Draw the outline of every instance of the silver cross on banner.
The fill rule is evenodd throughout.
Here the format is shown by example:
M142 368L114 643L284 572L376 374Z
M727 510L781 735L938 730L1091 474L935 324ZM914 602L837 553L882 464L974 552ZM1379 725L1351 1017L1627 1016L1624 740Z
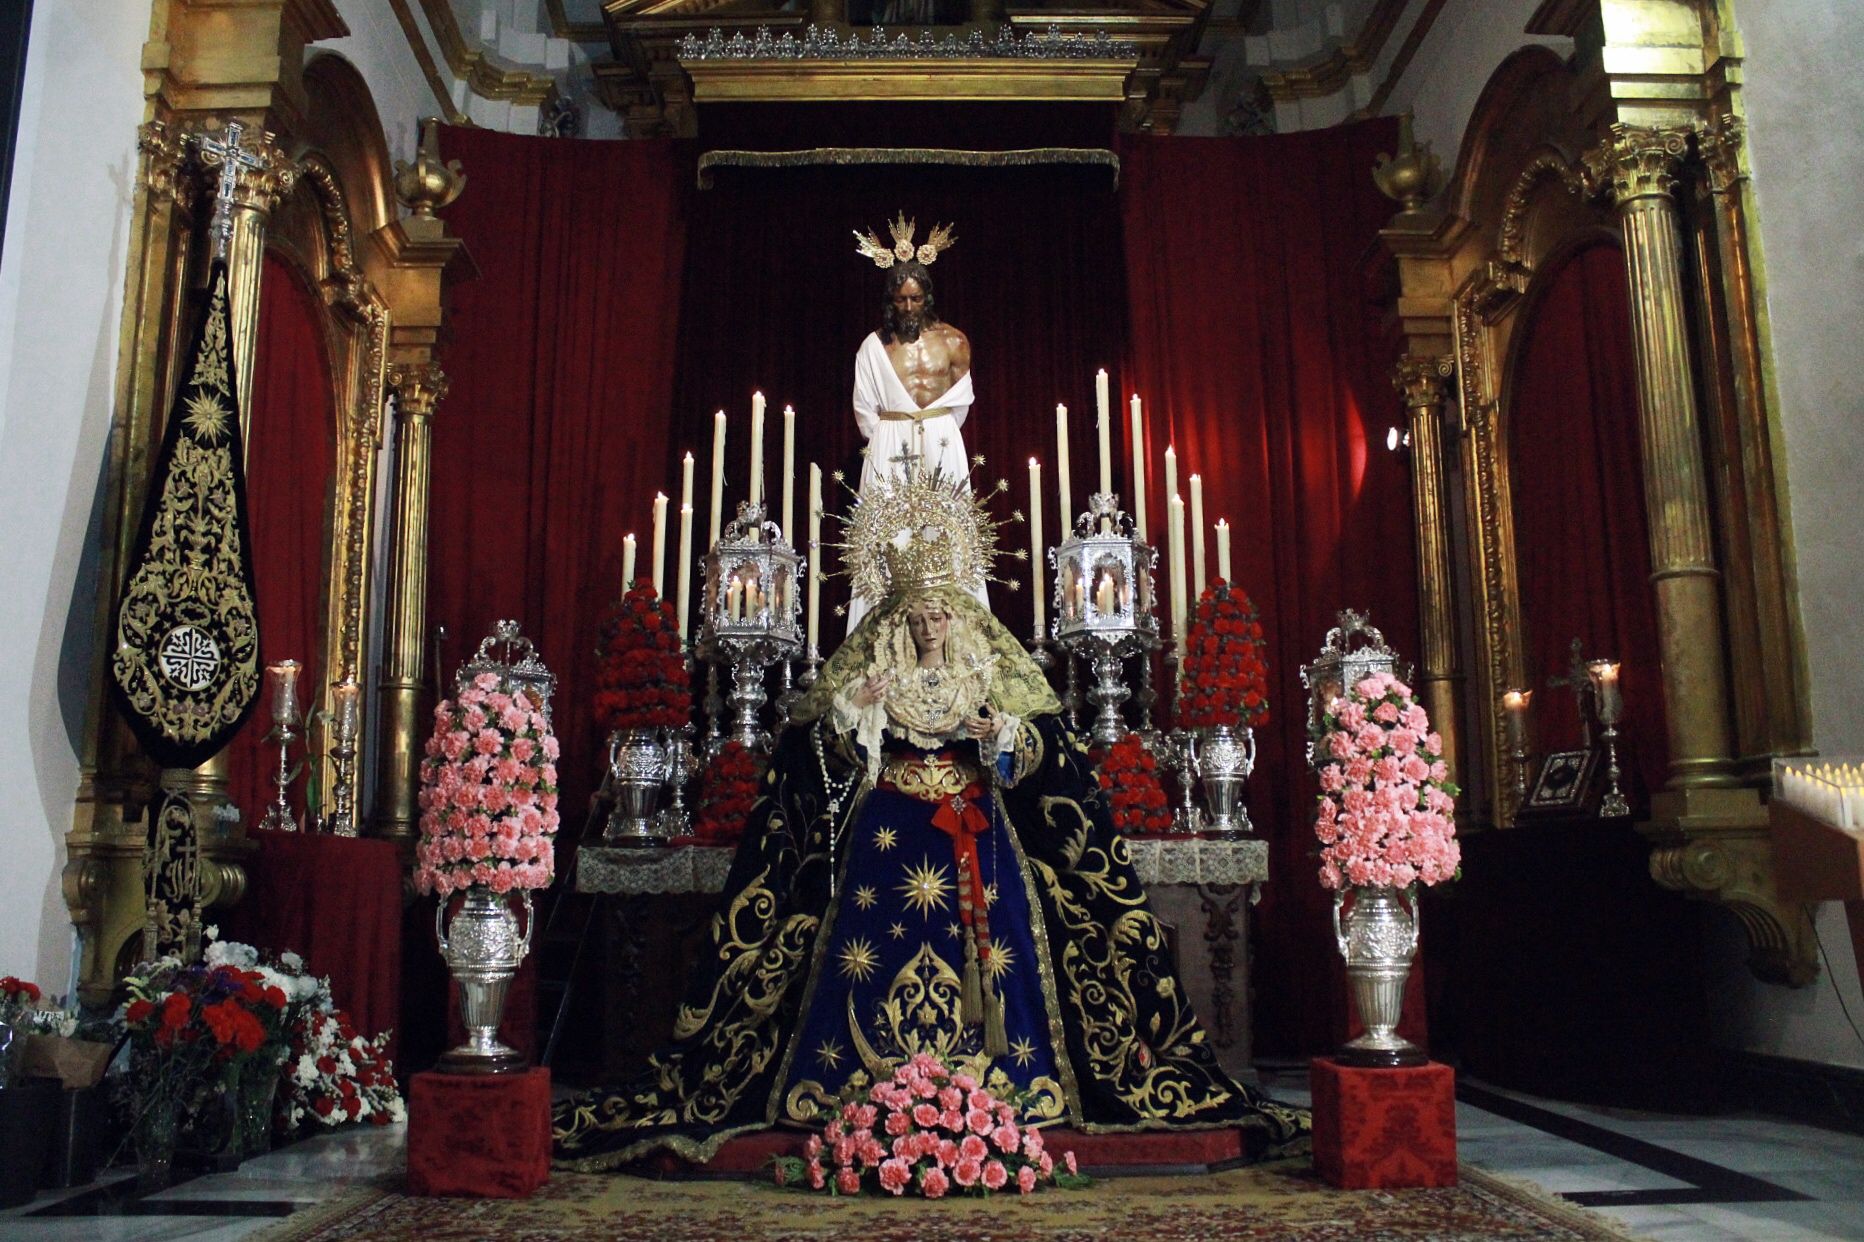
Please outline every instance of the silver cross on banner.
M218 139L204 132L195 136L203 164L209 168L218 167L220 171L216 191L211 233L214 239L214 258L224 260L227 256L233 229L233 211L237 189L243 173L263 171L270 162L263 154L241 146L245 125L237 120L228 120L225 126L225 139Z

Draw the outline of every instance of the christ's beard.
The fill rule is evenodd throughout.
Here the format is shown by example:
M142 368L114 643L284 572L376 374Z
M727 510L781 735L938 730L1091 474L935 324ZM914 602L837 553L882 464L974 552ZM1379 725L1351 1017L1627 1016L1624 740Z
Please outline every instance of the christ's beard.
M924 324L923 316L918 313L895 313L890 316L892 333L897 340L908 344L916 342L923 330Z

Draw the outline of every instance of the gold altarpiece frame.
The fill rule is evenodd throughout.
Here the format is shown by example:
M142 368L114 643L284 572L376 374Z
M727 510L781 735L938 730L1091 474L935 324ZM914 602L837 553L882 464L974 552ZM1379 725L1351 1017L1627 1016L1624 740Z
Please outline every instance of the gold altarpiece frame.
M334 452L322 526L327 540L320 564L301 567L318 575L325 600L317 658L322 681L303 695L307 706L330 707L332 683L350 675L367 685L376 657L368 634L377 524L377 466L383 447L386 400L396 367L433 367L445 282L461 272L459 245L433 220L412 229L396 215L395 173L369 91L353 67L336 56L316 55L310 45L349 34L329 0L249 0L233 10L215 0L154 0L144 59L146 101L134 194L114 412L109 439L96 633L106 633L142 509L191 308L191 287L206 269L205 216L212 208L188 149L190 135L240 120L270 159L269 169L241 184L230 260L236 358L242 396L250 400L261 270L269 252L296 268L314 294L335 397L330 412ZM159 777L107 699L102 643L94 663L73 826L62 890L81 939L80 996L101 1003L140 948L144 916L143 847ZM246 827L213 822L200 811L225 795L225 754L190 773L161 776L188 791L202 832L204 897L208 907L235 905L245 890ZM309 737L323 790L333 786L329 741L319 729Z
M1539 680L1523 663L1508 443L1516 357L1543 287L1538 278L1578 248L1606 238L1625 255L1639 393L1639 433L1672 771L1640 830L1652 844L1650 871L1657 883L1730 908L1747 931L1756 976L1797 986L1817 976L1816 951L1804 910L1778 900L1761 794L1774 756L1810 752L1810 709L1766 342L1762 271L1748 229L1752 216L1741 135L1738 41L1710 0L1548 0L1528 29L1576 38L1571 62L1537 46L1514 54L1492 76L1475 109L1447 189L1431 208L1414 198L1382 233L1400 273L1396 308L1407 356L1396 377L1414 416L1439 420L1441 435L1413 443L1425 650L1420 683L1468 683L1441 695L1457 745L1453 762L1476 803L1473 828L1510 826L1517 808L1500 693ZM1638 73L1615 78L1604 65L1637 65ZM1461 584L1468 599L1460 611L1449 584ZM1429 528L1433 519L1459 524L1453 533Z

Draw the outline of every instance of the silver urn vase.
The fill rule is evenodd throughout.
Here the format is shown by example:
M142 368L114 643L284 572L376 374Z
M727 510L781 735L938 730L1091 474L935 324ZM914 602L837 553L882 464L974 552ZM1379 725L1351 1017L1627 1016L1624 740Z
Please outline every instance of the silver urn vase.
M1234 729L1224 725L1200 730L1196 751L1196 765L1209 813L1202 829L1203 835L1217 837L1237 837L1250 834L1253 830L1243 799L1245 783L1253 770L1256 754L1253 730L1246 726Z
M660 845L667 839L656 817L661 796L672 770L672 751L662 730L634 729L610 735L609 784L614 804L604 830L604 841L621 845Z
M1367 1067L1420 1066L1428 1060L1423 1050L1397 1034L1406 982L1412 966L1418 935L1416 892L1383 886L1362 886L1335 892L1333 918L1337 945L1345 961L1351 998L1366 1031L1343 1046L1335 1057L1343 1064Z
M499 1041L497 1034L510 982L529 949L534 921L530 892L523 890L524 928L521 936L508 898L480 885L466 889L463 902L449 923L446 918L449 902L443 899L436 913L436 935L442 957L460 990L463 1025L467 1033L466 1042L442 1055L438 1065L443 1072L466 1074L513 1073L526 1067L525 1055Z

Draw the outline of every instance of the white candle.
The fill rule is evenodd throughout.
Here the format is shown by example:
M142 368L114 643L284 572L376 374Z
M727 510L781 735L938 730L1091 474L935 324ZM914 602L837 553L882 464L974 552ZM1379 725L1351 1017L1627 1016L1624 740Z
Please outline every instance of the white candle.
M682 483L680 497L680 506L685 507L693 506L694 465L694 458L690 450L684 454L682 466Z
M726 613L730 622L737 623L742 619L742 609L741 605L742 585L740 580L735 576L730 579L727 589L726 606Z
M624 595L632 589L636 562L637 545L636 536L631 533L624 536L623 550L622 590Z
M1193 473L1190 477L1191 502L1190 509L1192 552L1192 563L1196 596L1199 600L1207 587L1207 565L1205 551L1205 529L1202 482L1200 473Z
M807 605L807 641L810 651L817 650L820 588L822 573L820 534L820 524L822 516L822 472L818 463L810 463L807 519L809 539Z
M1045 570L1045 550L1043 538L1043 521L1041 491L1041 467L1038 459L1032 457L1029 461L1030 550L1032 566L1034 628L1037 635L1045 631L1045 607L1047 586Z
M359 686L351 679L333 685L334 714L337 739L346 744L354 741L358 724Z
M1177 458L1174 446L1168 446L1164 456L1165 493L1168 497L1179 495L1177 465Z
M657 599L664 599L664 561L666 538L666 523L668 499L664 493L657 493L653 505L652 563L651 568L653 589Z
M1058 486L1063 541L1072 527L1074 516L1071 503L1070 461L1068 443L1068 414L1065 404L1056 404L1057 463Z
M754 392L752 400L750 478L749 491L749 501L754 507L762 501L763 440L765 400L761 392Z
M1117 597L1111 573L1103 572L1096 589L1095 598L1095 608L1102 617L1109 617L1117 613L1116 603Z
M1232 584L1230 530L1227 519L1219 519L1215 526L1217 546L1218 578L1227 584Z
M1140 397L1136 394L1131 397L1130 411L1132 444L1131 453L1133 474L1132 487L1136 536L1142 542L1147 541L1148 534L1146 481L1144 467L1144 439L1142 409Z
M727 425L725 412L721 409L715 413L710 499L711 505L708 550L718 543L721 531L723 475Z
M1171 635L1182 643L1185 637L1185 626L1188 613L1186 594L1185 531L1185 506L1182 498L1175 493L1168 495L1168 556L1169 560Z
M1113 494L1112 477L1112 462L1110 440L1110 417L1107 372L1103 369L1097 373L1096 385L1098 446L1099 450L1099 475L1100 493L1107 495Z
M1506 717L1506 733L1511 749L1525 750L1526 730L1525 714L1533 692L1512 689L1504 693L1502 699Z
M689 503L683 503L680 509L680 525L678 561L676 577L676 616L682 643L687 634L692 565L693 561L691 544L692 540L693 506Z
M795 412L792 406L786 405L783 412L783 442L781 512L780 528L784 542L794 548L793 509L794 477L793 471L795 428Z
M272 717L275 723L283 725L293 722L297 715L296 682L302 666L295 660L287 659L268 666L272 692Z

